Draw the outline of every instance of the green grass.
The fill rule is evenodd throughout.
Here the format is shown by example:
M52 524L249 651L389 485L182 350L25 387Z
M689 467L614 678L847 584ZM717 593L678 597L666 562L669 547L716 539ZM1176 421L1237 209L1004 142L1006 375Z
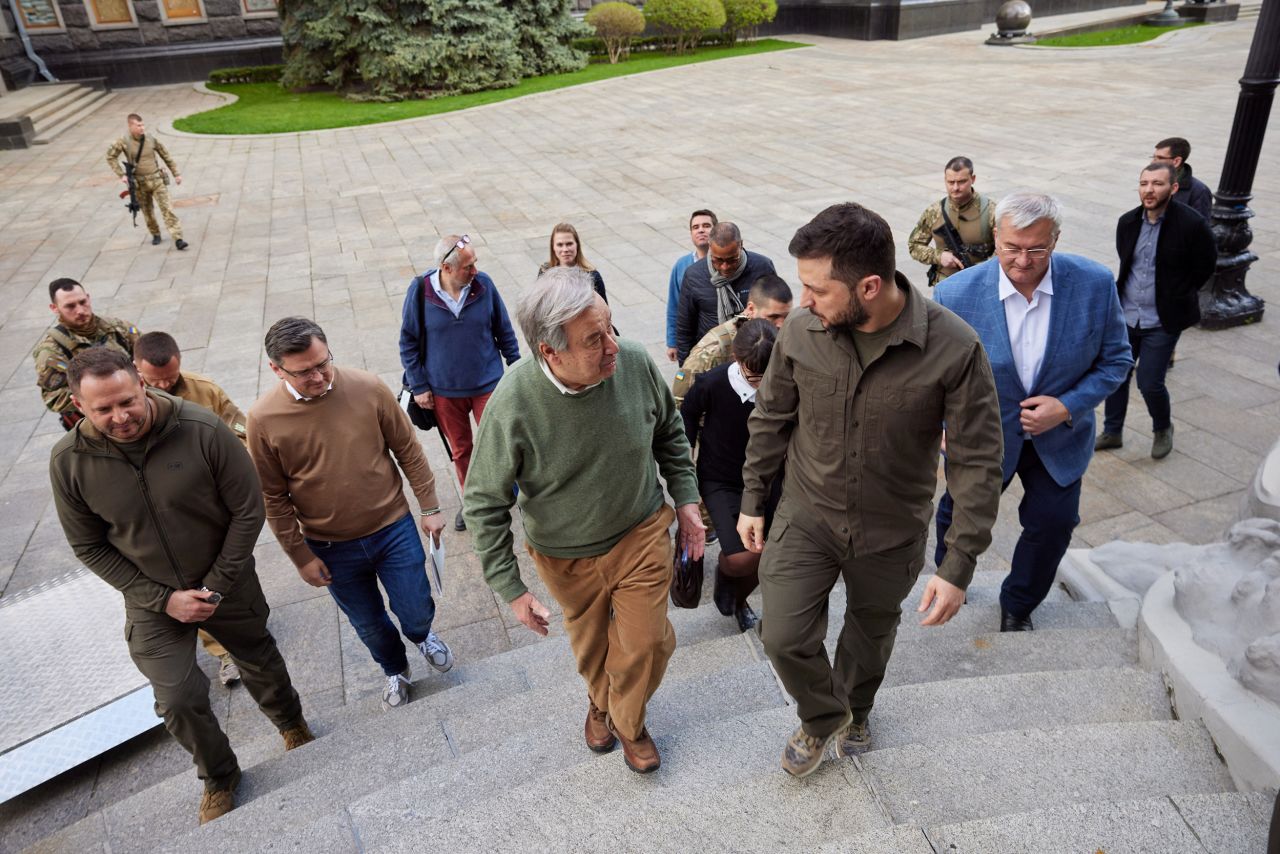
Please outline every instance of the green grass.
M210 134L261 134L350 127L439 114L595 81L700 62L806 47L803 43L773 39L763 39L730 47L703 48L682 56L659 53L633 57L617 64L594 63L577 72L523 79L516 87L430 99L385 103L350 101L333 92L290 93L274 83L234 84L211 84L209 89L235 94L239 99L234 103L177 120L173 124L180 131Z
M1036 46L1065 47L1088 47L1125 45L1145 42L1171 31L1203 26L1203 22L1193 22L1171 27L1136 25L1088 33L1041 39L1036 40Z

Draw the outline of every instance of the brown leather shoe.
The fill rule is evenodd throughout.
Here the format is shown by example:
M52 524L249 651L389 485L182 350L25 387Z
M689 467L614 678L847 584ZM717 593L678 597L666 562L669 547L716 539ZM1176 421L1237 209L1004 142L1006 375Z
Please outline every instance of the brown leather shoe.
M304 718L298 725L280 732L284 742L285 750L289 751L314 741L315 738Z
M588 747L593 751L599 753L611 752L616 744L616 740L607 723L607 714L600 710L591 702L587 715L584 728L585 740Z
M211 790L206 790L202 796L199 808L199 823L203 825L235 809L234 792L241 779L241 771L237 769L226 784Z
M650 773L659 769L661 762L660 757L655 744L647 731L647 727L641 731L640 737L634 741L627 738L617 731L610 718L608 722L611 731L618 739L622 743L625 763L632 771L642 774Z

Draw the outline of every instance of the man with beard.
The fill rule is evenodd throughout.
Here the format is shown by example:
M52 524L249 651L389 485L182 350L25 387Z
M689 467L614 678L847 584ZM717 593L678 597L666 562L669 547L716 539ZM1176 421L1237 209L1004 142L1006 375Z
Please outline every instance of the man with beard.
M916 612L929 612L922 625L943 625L960 609L978 557L988 547L1000 497L1002 444L999 403L987 356L976 334L955 315L919 294L896 268L893 236L885 219L858 204L830 206L797 232L790 244L802 285L801 306L790 314L778 337L751 415L738 534L749 551L764 552L759 571L764 613L759 629L765 649L796 706L801 725L786 743L782 768L798 778L815 771L832 740L844 756L870 747L868 718L891 653L903 603L923 566L944 421L948 432L949 482L960 510L947 536L948 556L925 588ZM840 576L846 584L847 604L833 670L825 649L828 595ZM764 549L765 506L785 459L782 496Z
M676 320L676 346L678 363L683 363L696 343L714 327L742 313L747 303L751 286L762 276L776 273L770 258L746 250L740 230L733 222L720 222L711 229L706 263L695 263L686 270L680 294Z
M1170 360L1182 331L1199 321L1199 289L1211 277L1216 265L1216 246L1208 223L1187 206L1169 204L1179 189L1174 166L1157 160L1140 172L1139 206L1119 217L1115 241L1120 259L1120 271L1116 284L1128 331L1128 339L1136 365L1116 391L1106 399L1103 431L1096 441L1095 450L1119 448L1123 446L1122 431L1129 401L1130 379L1135 372L1139 388L1152 419L1153 440L1151 455L1154 459L1166 458L1174 446L1170 396L1165 383Z

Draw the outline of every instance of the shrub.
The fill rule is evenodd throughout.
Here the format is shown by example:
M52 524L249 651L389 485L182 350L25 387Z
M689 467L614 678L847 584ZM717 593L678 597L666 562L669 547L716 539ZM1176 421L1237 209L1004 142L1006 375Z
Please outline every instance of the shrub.
M643 36L630 40L630 53L647 52L666 50L669 44L669 39L661 36ZM603 41L596 37L581 39L576 39L571 43L575 49L587 52L594 58L607 58L607 49ZM726 37L722 31L715 31L702 34L694 46L699 47L715 47L724 45Z
M645 20L643 12L626 2L606 2L594 6L588 11L585 17L586 22L594 28L599 39L603 42L611 64L616 63L628 54L632 39L642 33L645 27Z
M526 77L563 73L581 70L587 63L587 57L580 51L574 49L570 43L572 39L590 34L590 28L569 15L567 0L505 0L504 5L514 17L517 30L517 45L522 64L522 75Z
M218 69L211 71L208 77L208 82L217 84L278 82L281 78L284 69L284 65L269 65L267 66L259 66Z
M727 42L731 45L745 35L754 38L757 28L762 24L773 22L778 10L776 0L722 0L726 17L725 27Z
M706 30L722 28L726 21L725 10L721 0L648 0L644 12L647 22L657 30L679 54L696 45Z

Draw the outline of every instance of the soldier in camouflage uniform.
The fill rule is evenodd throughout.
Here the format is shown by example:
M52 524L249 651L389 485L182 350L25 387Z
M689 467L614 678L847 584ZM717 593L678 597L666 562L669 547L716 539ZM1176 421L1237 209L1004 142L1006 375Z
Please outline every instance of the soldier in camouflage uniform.
M776 328L780 328L791 308L792 294L786 282L775 274L767 274L757 279L749 291L747 304L743 313L710 330L693 348L676 374L672 390L678 407L698 375L732 360L731 346L734 337L744 321L758 317L769 320Z
M160 231L153 208L153 199L158 205L167 229L179 250L185 250L189 244L184 240L180 222L172 210L167 187L169 180L157 159L162 160L172 174L175 182L180 185L182 178L174 162L161 142L146 136L144 122L137 113L128 115L129 135L118 139L112 144L106 155L107 164L123 182L127 183L126 171L120 162L121 155L134 167L136 199L152 237L152 245L161 244Z
M948 196L931 205L925 210L908 239L909 254L916 260L929 266L928 281L930 287L961 269L981 263L994 255L994 201L983 197L972 188L976 178L971 160L965 157L956 157L947 163L943 173ZM948 240L942 213L944 203L957 240Z
M46 408L59 416L65 429L70 430L82 416L73 404L67 382L67 365L79 350L94 346L102 346L119 351L131 357L138 335L137 328L126 321L93 314L89 295L77 281L61 277L49 284L50 308L58 317L57 323L50 329L33 351L38 385Z

